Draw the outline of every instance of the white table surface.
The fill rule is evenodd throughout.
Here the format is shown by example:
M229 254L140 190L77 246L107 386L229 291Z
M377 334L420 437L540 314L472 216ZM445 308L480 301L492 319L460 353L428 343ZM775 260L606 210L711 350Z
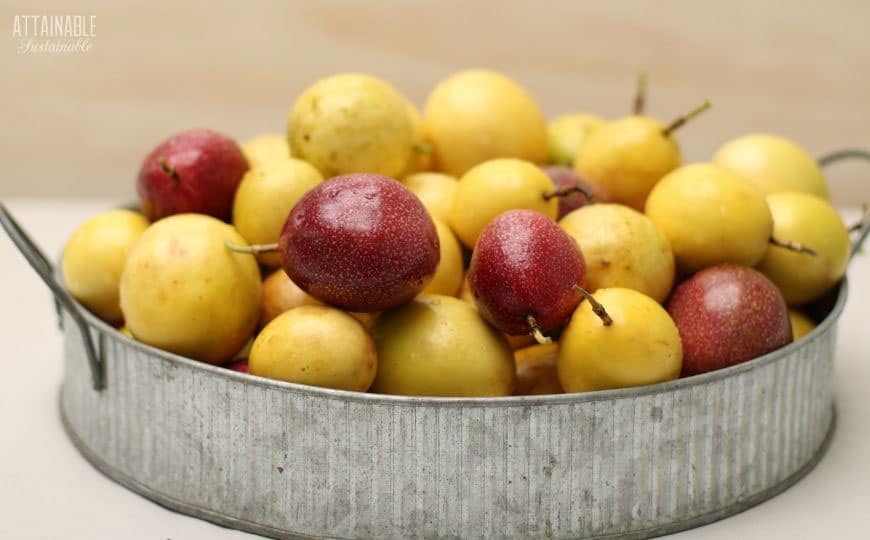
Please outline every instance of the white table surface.
M61 340L48 291L4 234L0 233L0 341L4 350L0 380L0 539L65 538L152 540L237 539L255 537L169 511L117 485L90 466L68 442L58 418L57 393L62 375ZM817 468L790 490L742 514L672 537L710 539L826 538L833 539L870 538L870 391L870 258L870 248L867 255L857 257L850 267L850 297L840 323L835 385L839 424L830 449ZM112 205L111 201L10 200L4 202L48 255L58 254L71 230L88 216Z

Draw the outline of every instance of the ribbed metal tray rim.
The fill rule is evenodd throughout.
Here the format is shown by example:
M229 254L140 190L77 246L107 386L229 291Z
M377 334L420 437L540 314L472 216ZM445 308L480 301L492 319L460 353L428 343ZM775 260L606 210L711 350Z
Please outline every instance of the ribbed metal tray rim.
M544 395L493 397L450 397L404 396L358 392L311 386L260 377L201 362L156 348L126 336L91 313L82 306L81 310L89 325L101 333L115 333L113 337L146 354L219 377L243 382L255 386L278 389L293 394L374 404L380 404L436 407L453 406L472 407L518 407L592 402L662 393L713 383L757 369L789 355L809 342L814 340L838 320L845 306L848 295L848 281L845 275L838 286L837 298L830 312L812 331L801 339L767 354L743 363L703 374L650 385L590 392Z

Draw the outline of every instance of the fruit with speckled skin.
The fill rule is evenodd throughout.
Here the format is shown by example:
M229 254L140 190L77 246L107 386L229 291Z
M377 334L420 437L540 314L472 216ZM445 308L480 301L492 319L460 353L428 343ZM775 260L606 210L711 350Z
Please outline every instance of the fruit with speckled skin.
M593 131L584 141L576 157L574 167L580 174L603 187L614 202L618 202L642 211L648 194L660 179L681 165L681 157L678 144L672 136L663 134L664 126L656 120L645 116L630 116L604 125Z
M278 269L267 277L263 282L262 308L260 318L260 327L264 326L279 315L291 309L304 305L322 305L322 303L308 294L296 285L287 275L283 269Z
M594 313L588 300L583 300L560 337L557 367L560 382L565 392L581 392L647 385L679 378L683 357L682 346L677 328L662 306L650 297L631 289L610 288L598 290L593 296L606 310L613 322L608 326Z
M777 285L789 305L801 305L819 298L839 281L845 273L851 246L849 233L836 209L826 200L808 193L796 192L781 192L768 195L766 199L774 220L773 236L781 241L796 242L815 251L815 255L795 252L778 246L770 246L757 268Z
M516 369L516 385L513 395L535 395L558 394L563 392L558 376L556 365L556 360L558 356L558 343L535 345L514 351L514 357Z
M468 171L460 180L448 223L465 246L473 248L484 228L497 216L509 210L518 209L534 210L554 220L558 211L558 197L545 198L545 195L555 191L555 184L540 168L529 162L517 159L495 159L480 164Z
M179 214L156 222L145 231L130 251L125 264L120 283L120 301L125 323L137 340L168 351L212 364L221 364L232 358L247 342L256 326L260 311L262 287L260 273L255 259L247 254L234 252L227 248L226 242L247 246L244 240L231 226L211 217L198 214Z
M454 296L458 293L462 283L464 272L462 254L459 243L447 225L437 219L433 219L439 240L440 259L434 276L420 294L440 294L450 296Z
M61 260L61 269L64 283L70 294L101 319L111 324L118 324L122 319L119 297L119 284L126 258L131 248L149 225L148 221L137 212L126 210L111 210L91 217L75 230L66 244Z
M664 301L672 287L675 273L674 257L668 240L657 226L644 215L628 207L617 204L596 204L581 208L565 216L558 224L582 247L586 268L586 278L588 289L593 292L601 288L623 287L637 290L660 302Z
M758 271L748 267L730 264L722 264L702 270L677 286L668 304L668 311L679 329L684 352L683 375L688 376L720 369L747 361L777 349L792 341L792 333L786 303L774 284Z
M286 312L271 321L260 333L255 340L249 358L249 371L254 375L296 383L352 391L365 392L370 387L378 368L378 357L373 340L361 324L347 313L327 306L301 306Z
M297 203L288 217L281 234L279 248L283 268L292 281L312 296L326 303L349 310L367 312L381 311L408 301L420 293L435 273L440 259L440 249L435 225L419 199L399 182L391 178L371 173L358 173L333 178L312 189Z
M456 178L445 174L434 172L421 172L407 176L401 182L416 195L427 209L432 217L447 223L451 213L459 184Z
M250 169L245 175L236 193L233 206L233 225L249 244L270 244L278 242L282 228L291 210L305 193L324 180L317 169L305 161L289 158L276 159ZM257 254L258 260L264 265L274 268L280 266L280 257L274 252Z
M773 228L773 217L761 191L750 182L719 166L711 164L691 164L680 168L669 174L658 183L650 194L646 206L646 214L662 231L669 240L679 271L689 273L720 263L730 263L753 266L760 262L766 253Z
M261 166L270 161L289 158L290 154L289 145L285 134L269 133L267 134L262 134L247 140L241 144L241 149L252 168Z
M531 334L513 335L503 334L512 350L516 350L531 346L537 342ZM477 308L467 279L463 279L458 298L466 302L475 309Z
M461 175L482 162L497 158L517 158L543 164L549 155L545 121L539 107L528 93L514 81L497 72L482 70L469 70L456 73L438 84L427 99L424 115L425 130L432 143L436 168L454 176Z
M789 309L789 317L792 329L793 337L795 341L803 337L813 330L816 326L815 322L805 314L795 309Z
M385 81L360 73L344 73L322 79L309 88L298 98L291 111L287 126L290 149L293 156L306 160L319 169L325 178L345 174L363 171L392 176L400 175L407 167L415 136L413 123L409 113L406 99Z
M143 214L152 222L171 215L185 213L199 213L209 215L224 221L229 221L235 192L244 174L249 170L249 164L236 142L228 137L211 130L190 130L171 137L152 150L144 160L137 179L137 189Z
M559 117L549 122L547 128L550 153L550 162L559 165L572 166L579 150L586 139L593 131L604 125L604 120L597 116L586 114L567 114Z
M591 201L582 191L559 197L557 219L560 219L572 211L593 203L604 203L609 201L609 197L602 187L580 176L576 171L564 166L547 166L542 168L554 183L557 189L567 189L579 187L593 196Z
M506 334L513 335L529 334L532 328L528 317L532 317L542 333L546 333L556 329L568 319L582 297L578 287L585 287L585 266L583 256L575 241L546 216L529 210L512 210L499 215L484 230L475 248L467 276L475 302L483 317Z
M803 149L793 142L783 137L769 134L749 134L730 141L721 147L713 157L713 162L753 182L766 194L790 191L798 191L812 194L825 199L829 199L829 189L818 162Z
M424 295L411 302L382 314L371 329L379 355L378 373L372 390L379 393L418 396L448 396L465 397L510 395L514 387L515 371L512 353L503 336L485 322L469 304L456 298L437 295Z

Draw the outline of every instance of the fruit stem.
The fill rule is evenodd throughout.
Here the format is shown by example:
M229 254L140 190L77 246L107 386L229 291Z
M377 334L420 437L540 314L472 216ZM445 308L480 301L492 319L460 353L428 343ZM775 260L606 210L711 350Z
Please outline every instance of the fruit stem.
M797 253L803 253L814 256L818 255L816 251L800 243L791 241L785 241L779 240L771 236L768 242L772 245L793 251Z
M592 193L585 189L579 186L570 186L542 194L545 200L549 200L555 197L563 197L575 193L581 193L587 198L589 202L594 202L595 199Z
M633 113L636 115L643 115L645 108L645 104L647 80L647 73L643 70L638 73L636 85L636 92L633 105Z
M862 214L859 220L851 225L847 229L850 234L860 231L869 220L870 222L870 205L866 202L862 204Z
M165 157L159 157L158 164L163 172L169 176L173 181L180 182L180 177L177 171L168 164Z
M673 120L669 125L662 130L662 135L666 137L671 135L676 130L692 119L711 107L711 102L706 99L703 103L688 113Z
M532 315L527 315L527 321L531 329L530 333L534 338L538 344L548 344L552 343L552 339L546 336L542 333L538 324L534 316Z
M429 144L422 142L418 142L413 145L413 150L419 153L426 154L431 154L433 150Z
M584 296L585 299L590 303L593 313L599 317L604 325L605 326L609 326L613 324L613 320L609 315L603 305L598 302L593 296L593 295L583 288L575 284L574 289Z
M278 250L278 243L266 244L254 244L249 246L245 246L228 241L224 244L229 250L240 253L254 254L254 255L262 253L273 252Z

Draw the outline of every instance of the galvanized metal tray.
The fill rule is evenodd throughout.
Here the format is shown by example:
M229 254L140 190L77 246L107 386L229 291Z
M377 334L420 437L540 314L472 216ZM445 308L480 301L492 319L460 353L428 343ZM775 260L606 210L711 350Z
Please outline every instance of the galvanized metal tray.
M783 491L811 470L825 452L835 427L832 384L837 322L847 299L846 280L832 293L822 322L804 339L744 364L694 377L639 388L566 395L466 399L399 397L331 390L269 380L193 361L131 340L86 311L66 292L49 262L0 203L0 222L55 295L65 344L65 373L60 396L61 420L72 442L96 468L125 486L169 508L230 527L279 538L647 538L702 525L741 511ZM870 232L869 222L860 233L856 248Z
M700 525L736 513L781 492L809 471L820 458L833 431L832 380L836 322L847 296L844 282L831 313L808 337L754 361L705 375L636 389L539 397L464 399L393 397L316 388L258 378L166 353L129 339L88 314L83 314L103 362L105 389L95 391L82 338L77 331L65 331L66 371L61 396L61 415L71 439L87 459L111 478L169 508L228 526L280 538L496 538L519 537L578 538L610 537L645 538ZM64 310L65 328L74 329L72 317Z

